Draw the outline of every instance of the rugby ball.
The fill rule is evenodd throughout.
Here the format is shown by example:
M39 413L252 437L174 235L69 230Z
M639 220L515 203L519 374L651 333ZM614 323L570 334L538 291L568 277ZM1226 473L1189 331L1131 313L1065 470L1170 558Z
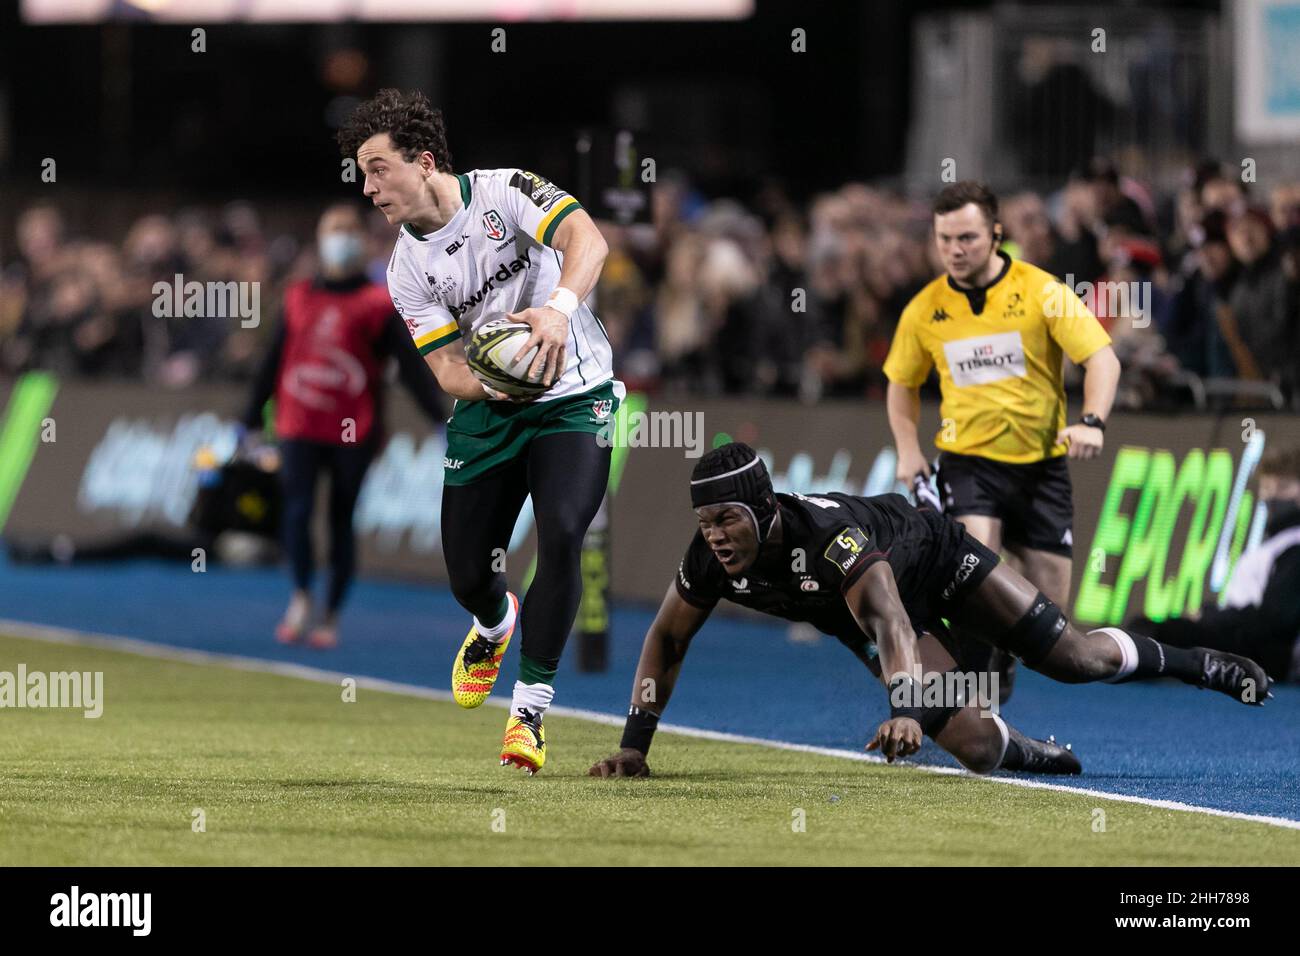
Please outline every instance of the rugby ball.
M538 352L538 347L534 346L518 364L512 368L512 364L522 348L532 334L532 328L524 323L513 322L502 313L482 324L475 330L466 348L466 355L471 372L487 386L508 396L532 398L549 390L540 380L528 380L527 373Z

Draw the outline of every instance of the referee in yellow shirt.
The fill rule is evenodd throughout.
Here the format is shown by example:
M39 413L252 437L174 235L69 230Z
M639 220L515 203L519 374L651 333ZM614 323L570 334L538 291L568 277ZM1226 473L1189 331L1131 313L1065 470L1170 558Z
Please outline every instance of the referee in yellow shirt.
M888 415L899 458L897 478L910 486L917 474L931 475L918 438L919 390L933 367L938 369L942 396L938 480L946 512L958 519L980 542L1006 555L1014 567L1059 607L1067 607L1071 581L1073 507L1066 458L1089 459L1099 455L1121 368L1108 335L1074 291L1047 272L1002 253L996 196L982 184L966 180L943 188L933 203L935 242L946 273L928 284L904 309L885 364ZM1077 422L1068 426L1062 374L1063 354L1085 368L1083 413Z

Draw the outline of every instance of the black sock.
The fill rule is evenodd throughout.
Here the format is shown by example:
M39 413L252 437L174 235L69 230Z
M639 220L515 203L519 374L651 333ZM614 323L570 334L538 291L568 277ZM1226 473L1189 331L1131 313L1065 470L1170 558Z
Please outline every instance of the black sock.
M1017 739L1021 736L1016 730L1008 725L1008 741L1005 753L998 769L1013 771L1023 769L1025 761L1025 751Z
M1137 666L1134 672L1115 682L1123 682L1155 679L1162 677L1174 677L1188 683L1199 684L1203 669L1203 652L1197 649L1174 647L1139 634L1129 634L1137 651Z

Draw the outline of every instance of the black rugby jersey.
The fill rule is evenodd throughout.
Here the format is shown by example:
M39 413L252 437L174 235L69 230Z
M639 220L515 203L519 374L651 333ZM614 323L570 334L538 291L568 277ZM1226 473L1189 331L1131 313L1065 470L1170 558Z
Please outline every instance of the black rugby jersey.
M880 561L889 562L906 612L919 629L932 619L939 604L953 597L975 568L956 579L967 551L963 526L929 509L917 509L899 494L861 497L829 492L821 495L777 495L783 536L779 545L765 544L758 560L739 578L728 577L698 529L680 565L675 584L681 598L696 607L711 608L721 599L792 621L807 622L830 635L847 636L861 633L842 595L863 572Z

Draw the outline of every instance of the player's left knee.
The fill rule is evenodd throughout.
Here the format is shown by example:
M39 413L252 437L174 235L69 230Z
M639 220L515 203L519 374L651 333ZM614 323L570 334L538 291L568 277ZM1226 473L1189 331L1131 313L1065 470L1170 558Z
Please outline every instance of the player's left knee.
M953 756L970 772L978 774L987 774L997 769L1003 752L1002 739L994 727L992 735L982 734L977 738L965 741L953 752Z
M928 728L927 734L944 748L970 772L980 774L990 773L997 768L1002 756L1004 742L996 721L980 716L977 707L968 707L951 709L940 729Z

